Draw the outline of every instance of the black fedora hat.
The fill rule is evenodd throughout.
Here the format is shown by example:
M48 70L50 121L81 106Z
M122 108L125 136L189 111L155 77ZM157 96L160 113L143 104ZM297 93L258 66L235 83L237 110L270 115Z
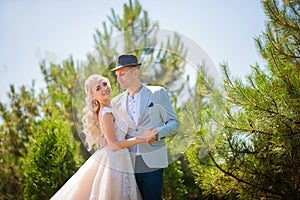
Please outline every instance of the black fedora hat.
M112 71L114 71L123 67L130 66L134 67L142 65L140 64L142 63L138 63L137 57L135 55L131 54L122 54L124 55L120 55L117 60L117 64L115 68L112 69Z

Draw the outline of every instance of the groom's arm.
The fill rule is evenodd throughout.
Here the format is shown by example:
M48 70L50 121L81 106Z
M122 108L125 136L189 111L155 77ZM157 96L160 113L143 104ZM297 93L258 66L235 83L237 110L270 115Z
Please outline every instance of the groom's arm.
M170 98L168 94L164 88L161 88L157 96L158 100L157 103L161 105L164 110L166 114L166 120L163 127L157 127L158 134L156 140L158 141L164 139L177 133L180 123L177 116L171 103Z

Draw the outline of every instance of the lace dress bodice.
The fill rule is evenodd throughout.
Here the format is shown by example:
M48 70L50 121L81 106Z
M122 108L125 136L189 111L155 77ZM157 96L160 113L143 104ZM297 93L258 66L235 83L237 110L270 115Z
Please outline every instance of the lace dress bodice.
M100 119L101 124L100 124L102 132L104 139L106 139L105 136L102 124L103 119L104 115L108 113L112 113L114 117L115 121L114 123L116 138L118 141L125 140L125 136L126 136L128 130L128 126L126 122L121 119L120 117L116 116L116 114L113 110L113 109L106 107L104 107L101 111L101 121Z

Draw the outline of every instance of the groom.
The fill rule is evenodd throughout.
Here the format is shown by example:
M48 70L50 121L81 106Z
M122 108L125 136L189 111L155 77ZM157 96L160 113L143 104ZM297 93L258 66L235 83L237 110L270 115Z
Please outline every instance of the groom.
M172 106L168 95L165 89L159 86L147 86L140 81L140 69L141 63L139 63L135 55L129 54L120 55L117 60L117 66L111 71L115 71L116 76L121 88L127 90L112 99L114 109L119 117L126 121L129 127L128 129L127 138L141 135L145 129L152 126L156 128L157 132L156 138L153 138L146 143L142 143L129 148L132 153L135 166L135 175L138 186L144 200L157 200L162 199L163 177L163 168L167 168L168 164L167 151L165 139L167 137L176 134L180 124L178 119Z

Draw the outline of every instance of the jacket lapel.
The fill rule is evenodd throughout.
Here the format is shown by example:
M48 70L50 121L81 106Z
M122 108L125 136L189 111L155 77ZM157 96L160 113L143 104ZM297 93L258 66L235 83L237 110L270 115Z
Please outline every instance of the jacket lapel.
M141 93L140 111L140 115L138 121L138 125L139 123L142 119L143 116L145 116L145 112L148 105L148 103L150 99L150 95L151 93L149 89L144 85L143 86Z
M128 94L129 93L125 92L121 100L121 105L120 107L121 111L121 115L123 116L119 116L125 120L127 122L130 127L134 127L135 126L132 119L131 118L127 110L127 98Z

